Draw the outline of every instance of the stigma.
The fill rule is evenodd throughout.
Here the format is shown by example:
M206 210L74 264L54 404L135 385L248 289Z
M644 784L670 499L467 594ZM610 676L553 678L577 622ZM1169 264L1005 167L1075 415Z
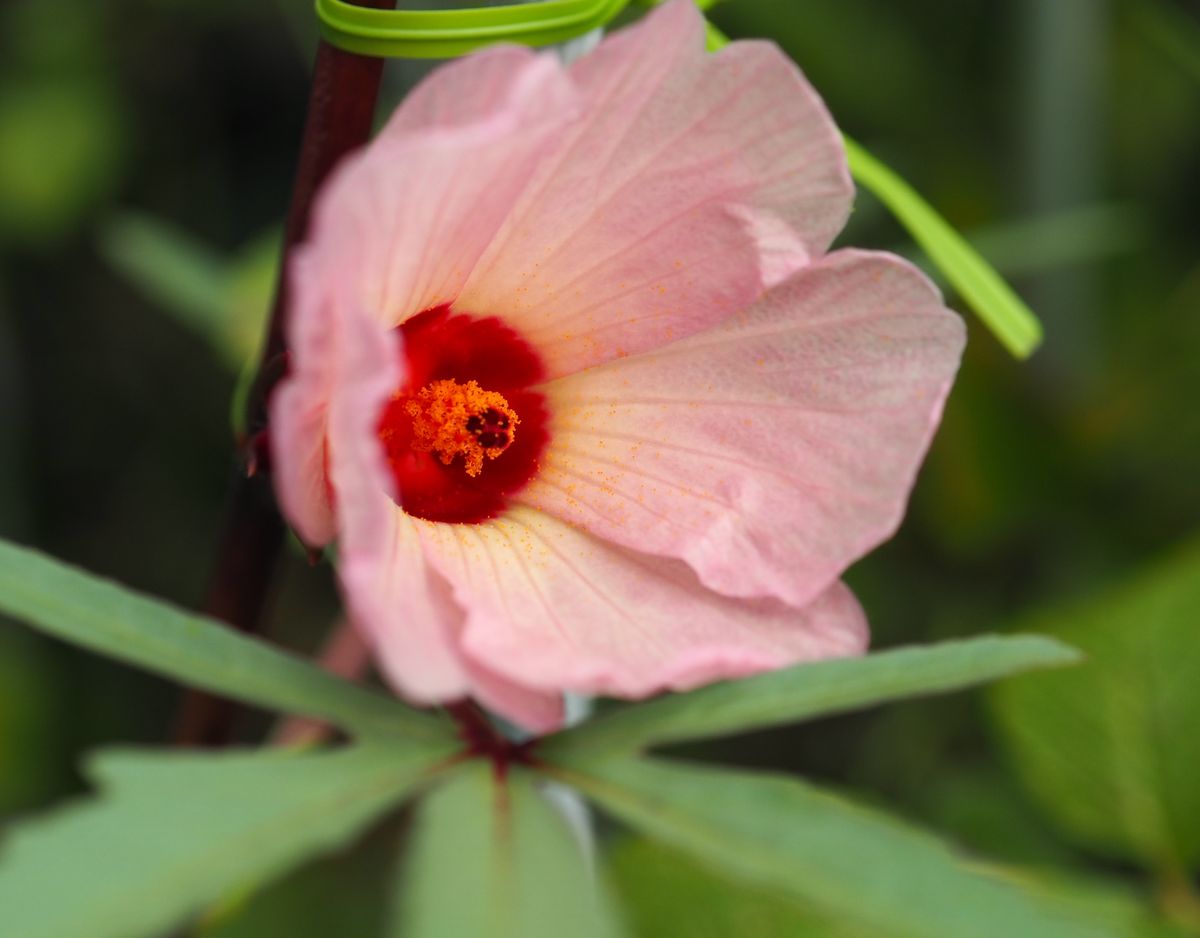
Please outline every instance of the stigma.
M496 459L514 442L515 429L521 420L502 394L485 390L473 379L461 384L451 378L428 383L405 402L404 409L412 420L411 448L417 452L436 454L442 464L449 466L458 455L463 457L466 474L473 478L479 476L483 469L485 459Z

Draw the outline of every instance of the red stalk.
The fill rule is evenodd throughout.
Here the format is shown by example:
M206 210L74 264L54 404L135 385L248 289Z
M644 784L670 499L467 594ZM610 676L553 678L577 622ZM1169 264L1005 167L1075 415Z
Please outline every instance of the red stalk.
M247 404L248 439L239 441L246 468L232 482L212 576L202 610L245 634L258 630L283 542L284 525L276 509L267 477L254 469L270 392L285 372L286 353L284 333L288 297L287 264L293 247L305 237L314 195L337 161L370 138L384 60L343 51L322 40L317 50L307 114L284 239L284 253L259 370ZM176 738L181 745L220 746L228 740L237 709L232 702L197 690L186 695L177 725ZM381 9L393 8L395 0L350 0L357 5Z
M483 758L490 760L497 779L504 780L509 766L515 763L527 765L533 763L532 749L534 741L517 743L505 737L476 703L466 699L446 704L445 709L458 725L460 738L466 745L465 756Z

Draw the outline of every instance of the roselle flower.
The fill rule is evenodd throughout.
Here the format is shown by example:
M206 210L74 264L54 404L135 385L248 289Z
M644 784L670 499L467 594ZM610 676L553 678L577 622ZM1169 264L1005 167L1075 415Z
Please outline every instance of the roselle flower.
M566 69L550 56L502 46L444 66L411 93L373 143L341 165L317 201L310 236L292 264L291 371L271 403L272 443L281 505L300 536L314 546L337 539L340 581L349 610L397 691L421 704L470 696L535 731L559 724L563 691L637 697L866 649L868 632L861 608L838 577L849 564L893 533L957 367L965 330L920 272L890 254L826 250L847 217L853 192L836 127L797 69L769 42L735 42L717 55L705 54L703 21L689 1L675 0Z

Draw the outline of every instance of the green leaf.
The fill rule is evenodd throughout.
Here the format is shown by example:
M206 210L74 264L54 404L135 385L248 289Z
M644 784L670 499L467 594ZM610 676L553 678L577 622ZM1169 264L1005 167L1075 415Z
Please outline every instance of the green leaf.
M623 837L609 853L608 862L614 884L629 919L632 932L638 938L728 938L742 935L754 938L871 938L870 932L818 916L804 905L721 875L685 854L644 838Z
M547 770L575 787L629 826L687 853L729 876L806 905L822 917L887 938L1108 938L1130 934L1124 927L1083 916L1075 905L1039 893L1014 877L992 876L932 836L793 779L642 759L610 759Z
M0 613L6 613L59 638L144 669L236 699L291 713L316 717L365 736L382 734L435 740L448 738L452 732L440 721L407 708L395 700L332 676L304 659L242 635L222 623L184 611L59 562L37 552L0 540Z
M533 775L516 769L499 779L489 764L477 762L465 765L457 776L425 797L418 814L412 854L403 868L406 888L398 904L394 935L400 938L616 938L620 933L606 897L595 879L581 845L563 818L534 787Z
M75 726L75 714L61 683L61 674L47 648L31 634L0 624L0 828L6 815L42 801L61 784L60 766L64 747L72 743L63 739L62 725Z
M401 831L409 829L404 812L375 825L350 847L306 862L297 870L269 884L239 894L207 911L195 932L186 938L330 938L334 936L377 938L385 934L387 910L390 904L397 854L396 843Z
M1098 595L1029 616L1020 625L1049 631L1077 645L1088 655L1087 664L1068 674L1023 678L995 691L992 710L1021 776L1048 814L1077 842L1115 856L1162 869L1196 868L1200 861L1200 734L1195 730L1200 697L1200 542L1195 540L1138 575Z
M1042 340L1042 327L1032 312L994 268L905 181L848 136L844 141L851 171L856 181L876 195L905 227L949 282L1004 345L1017 357L1025 358L1035 350Z
M337 848L407 796L433 773L449 751L418 744L393 743L331 752L299 754L283 750L223 755L130 753L107 753L92 761L88 772L101 786L101 796L13 827L0 852L0 934L30 938L135 938L157 934L237 889L276 877L312 854Z
M111 265L157 305L210 344L225 363L235 369L257 354L278 269L281 236L274 227L251 241L232 258L224 256L185 231L165 221L141 213L125 212L110 219L101 230L98 244Z
M879 933L846 921L819 916L809 907L721 875L681 852L639 837L623 837L607 855L612 877L637 938L726 938L740 935L762 938L875 938ZM1183 938L1181 934L1152 914L1147 898L1134 892L1124 881L1066 876L1038 869L1013 873L1038 892L1070 906L1078 918L1110 924L1117 933L1138 938Z
M102 227L99 237L100 247L110 264L166 309L177 314L184 323L202 334L207 334L226 316L225 260L196 238L168 223L140 213L126 212L112 218Z
M1079 660L1074 650L1052 639L1030 635L1006 637L993 636L880 652L863 657L820 661L743 680L713 685L690 693L663 697L644 704L630 706L572 729L543 743L540 750L550 759L569 753L629 752L650 745L710 737L782 724L914 696L956 690L1029 669L1062 666Z

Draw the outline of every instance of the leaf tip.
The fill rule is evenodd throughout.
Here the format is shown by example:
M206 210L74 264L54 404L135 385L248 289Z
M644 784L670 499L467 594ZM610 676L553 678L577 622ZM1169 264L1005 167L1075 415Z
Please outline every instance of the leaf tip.
M1081 650L1058 639L1045 635L1033 633L1027 633L1020 636L1028 645L1037 647L1039 652L1038 660L1030 665L1031 667L1044 668L1053 668L1073 666L1084 662L1088 656Z

